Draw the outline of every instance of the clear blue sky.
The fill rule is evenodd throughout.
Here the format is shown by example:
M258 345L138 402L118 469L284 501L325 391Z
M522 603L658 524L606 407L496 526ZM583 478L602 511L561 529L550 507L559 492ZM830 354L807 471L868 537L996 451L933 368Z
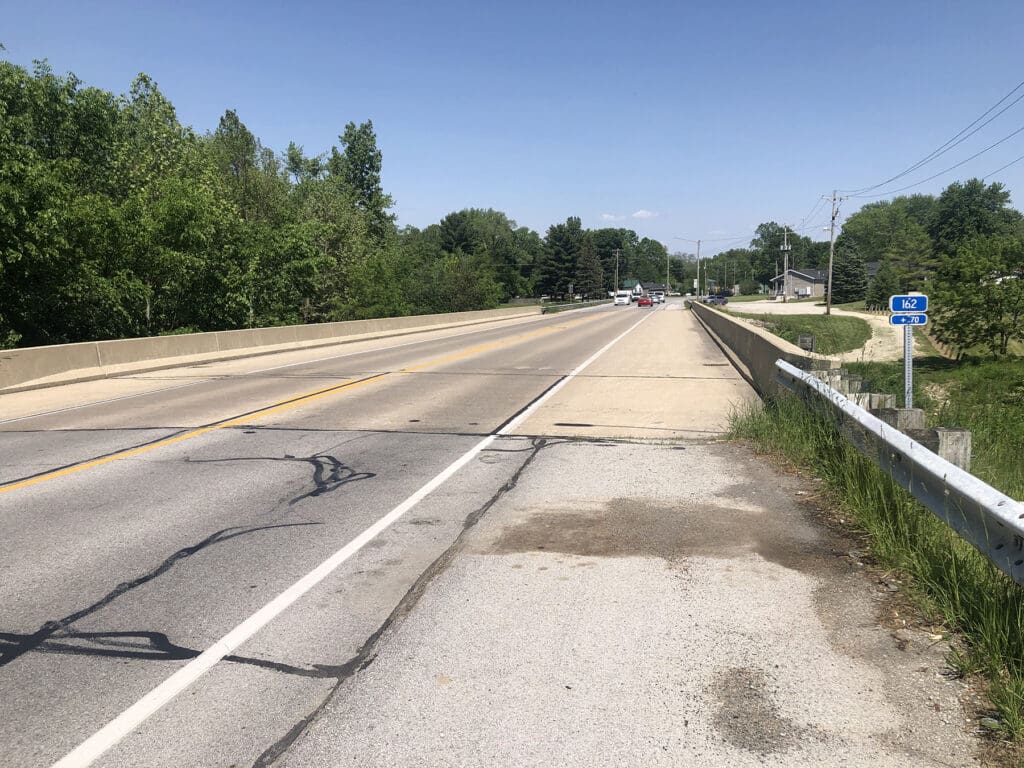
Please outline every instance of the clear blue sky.
M549 225L578 214L586 227L627 226L676 250L694 250L680 237L705 239L704 253L744 244L758 223L769 220L810 228L805 234L824 240L825 210L804 221L821 194L875 184L894 175L940 146L1024 80L1024 5L1018 0L868 0L852 3L723 0L700 2L449 2L251 2L98 3L0 0L0 56L23 66L44 57L58 73L73 72L88 84L123 94L138 71L151 75L177 108L179 119L201 133L214 129L224 109L233 109L263 144L280 152L293 140L313 155L328 150L347 121L373 121L384 160L383 185L394 198L399 223L423 227L462 207L493 207L543 234ZM966 142L891 187L912 183L951 166L1024 125L1024 100ZM936 193L953 180L985 175L1024 153L1024 132L951 173L905 192ZM1024 209L1023 161L989 179L1004 183ZM868 200L851 198L841 209L846 216Z

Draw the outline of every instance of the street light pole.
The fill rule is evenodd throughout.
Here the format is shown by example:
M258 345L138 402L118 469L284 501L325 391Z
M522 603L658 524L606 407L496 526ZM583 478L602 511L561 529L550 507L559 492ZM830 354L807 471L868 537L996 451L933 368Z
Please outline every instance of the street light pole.
M616 294L619 290L619 258L621 253L621 249L615 249L614 252L616 258L615 275L615 284L614 291Z

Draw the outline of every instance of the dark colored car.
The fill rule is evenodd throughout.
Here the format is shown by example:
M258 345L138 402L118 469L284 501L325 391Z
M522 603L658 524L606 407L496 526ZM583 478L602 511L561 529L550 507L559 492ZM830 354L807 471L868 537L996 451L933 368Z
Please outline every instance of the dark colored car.
M642 296L637 299L637 306L644 306L653 307L654 303L650 296Z

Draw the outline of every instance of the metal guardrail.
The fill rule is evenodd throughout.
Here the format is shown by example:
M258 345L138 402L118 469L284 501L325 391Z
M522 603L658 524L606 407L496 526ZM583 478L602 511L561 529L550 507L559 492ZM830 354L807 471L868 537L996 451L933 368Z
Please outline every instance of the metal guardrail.
M843 432L859 450L890 474L892 478L1015 581L1024 585L1024 504L1007 496L964 470L940 457L906 435L882 421L857 405L813 375L782 360L777 360L776 382L799 396L815 395L827 402L843 424Z

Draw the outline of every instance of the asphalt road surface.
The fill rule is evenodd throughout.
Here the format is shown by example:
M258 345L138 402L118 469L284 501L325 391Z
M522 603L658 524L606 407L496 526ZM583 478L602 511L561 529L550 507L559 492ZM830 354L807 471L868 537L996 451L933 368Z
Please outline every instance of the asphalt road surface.
M751 764L968 765L973 745L964 733L955 686L938 677L942 651L903 637L901 653L877 619L876 594L841 553L846 545L812 524L791 479L778 476L741 448L717 442L731 409L755 396L685 310L673 303L654 309L610 307L173 370L0 396L0 608L0 764L18 766L501 765Z

